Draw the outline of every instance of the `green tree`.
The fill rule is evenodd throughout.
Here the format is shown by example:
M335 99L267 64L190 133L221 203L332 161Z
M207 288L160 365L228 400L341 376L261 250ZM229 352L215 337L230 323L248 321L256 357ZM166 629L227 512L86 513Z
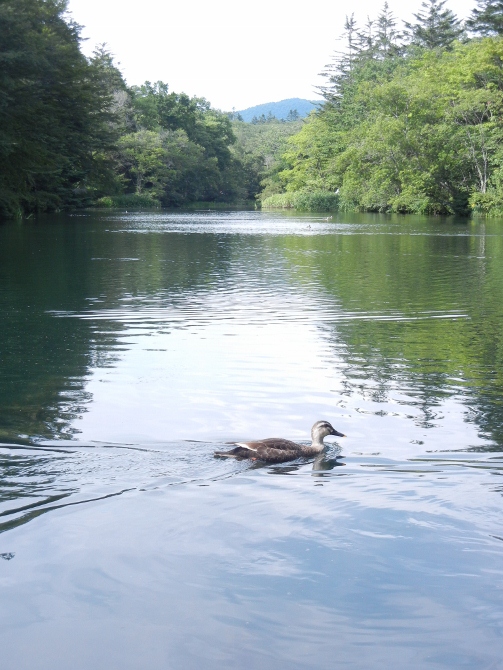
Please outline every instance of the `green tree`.
M242 179L243 197L250 200L256 198L262 187L265 196L282 191L279 173L287 167L282 155L286 151L288 138L300 130L303 124L302 119L292 120L286 124L276 119L267 123L255 124L236 121L233 124L233 130L237 140L232 149L239 166L239 172Z
M119 148L122 166L126 176L130 181L136 194L142 195L146 192L155 199L159 198L163 193L164 185L168 175L167 154L165 147L163 146L161 134L147 130L142 130L138 132L129 134L122 137L119 143Z
M410 39L412 44L421 47L428 49L447 48L451 47L453 41L458 39L462 36L464 31L460 21L450 9L444 9L446 3L445 0L424 0L421 5L422 10L414 15L416 22L414 23L405 22L405 26L407 30L407 35Z
M400 43L402 36L397 27L396 19L390 9L386 0L376 22L377 28L374 43L374 49L377 57L384 58L394 57L400 49Z
M288 167L278 174L287 192L339 191L341 207L360 210L435 213L467 212L473 206L483 211L501 211L503 207L503 64L503 39L486 38L462 44L457 42L452 50L427 50L414 57L398 56L388 59L359 61L353 65L351 80L345 84L338 99L328 101L320 112L311 116L300 132L291 138L285 158ZM394 65L387 69L386 61Z
M66 17L66 0L0 0L0 215L11 216L22 211L52 209L82 204L89 201L93 188L89 189L88 179L101 160L97 155L113 144L114 138L110 123L113 116L112 99L103 83L99 68L91 64L80 52L80 27Z
M476 8L472 10L472 14L466 22L467 27L472 31L484 35L503 35L503 0L478 0Z
M351 80L351 75L354 62L358 54L366 52L366 48L358 48L362 41L362 37L358 32L357 24L353 14L345 17L344 30L340 38L344 40L345 44L342 51L335 51L331 62L327 64L321 74L321 76L325 77L328 81L327 85L318 88L326 100L331 101L335 101L343 95L345 87Z

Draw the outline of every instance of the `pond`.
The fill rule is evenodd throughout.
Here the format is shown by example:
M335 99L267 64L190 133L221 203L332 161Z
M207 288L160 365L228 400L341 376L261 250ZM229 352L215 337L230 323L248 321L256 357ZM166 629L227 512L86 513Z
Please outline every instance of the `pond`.
M503 222L375 215L303 215L247 211L155 212L110 211L51 216L0 226L0 585L0 643L3 666L20 670L158 669L265 670L503 668ZM331 439L323 457L276 465L213 458L230 441L279 436L305 442L317 419L327 419L348 437Z

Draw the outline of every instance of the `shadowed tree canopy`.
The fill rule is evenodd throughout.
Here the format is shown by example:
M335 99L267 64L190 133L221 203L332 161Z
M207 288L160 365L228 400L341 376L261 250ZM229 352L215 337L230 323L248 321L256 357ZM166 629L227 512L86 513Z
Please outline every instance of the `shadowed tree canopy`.
M137 127L149 130L163 129L168 130L183 130L191 141L203 147L208 157L216 157L221 168L227 167L231 156L229 147L235 140L232 130L232 125L228 115L213 109L208 101L203 98L191 97L184 93L169 92L168 84L160 81L153 84L147 81L141 86L131 87Z
M466 23L467 27L472 31L484 35L503 35L503 0L478 0L477 7L472 10L472 14Z
M104 84L100 68L86 59L80 51L80 27L66 16L67 0L0 0L0 215L11 215L21 210L40 210L63 207L79 203L88 192L88 182L96 168L102 169L98 153L113 142L111 98Z

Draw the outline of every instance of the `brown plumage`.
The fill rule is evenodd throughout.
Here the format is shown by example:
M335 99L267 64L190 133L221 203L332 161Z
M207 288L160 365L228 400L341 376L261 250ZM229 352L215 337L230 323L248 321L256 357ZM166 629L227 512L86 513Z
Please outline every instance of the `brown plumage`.
M278 463L296 459L300 457L310 457L318 455L325 447L323 440L327 435L333 435L344 437L344 435L333 428L328 421L318 421L313 426L311 431L312 439L312 445L303 445L281 438L268 438L256 441L235 443L236 447L228 451L215 452L215 456L229 458L259 460L274 463Z

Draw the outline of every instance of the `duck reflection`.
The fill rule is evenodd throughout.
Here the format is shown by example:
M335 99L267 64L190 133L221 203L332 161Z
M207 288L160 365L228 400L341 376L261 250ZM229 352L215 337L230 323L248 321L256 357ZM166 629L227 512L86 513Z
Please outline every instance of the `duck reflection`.
M343 456L337 455L334 457L330 457L326 454L320 454L313 462L313 468L312 466L313 473L324 471L328 471L332 470L336 467L347 465L339 459L345 458Z
M344 457L340 455L330 455L326 453L321 453L312 462L312 476L323 476L323 473L330 471L337 467L346 465L342 460ZM296 463L291 463L283 465L276 465L272 466L266 463L256 463L249 469L257 469L268 468L268 474L293 475L305 468L306 460Z

